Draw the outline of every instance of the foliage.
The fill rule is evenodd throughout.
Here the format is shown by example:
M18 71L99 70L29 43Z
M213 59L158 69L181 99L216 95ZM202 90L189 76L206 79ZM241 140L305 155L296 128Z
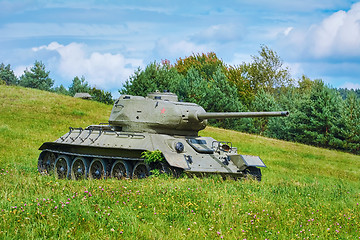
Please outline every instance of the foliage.
M175 69L170 67L168 63L159 64L155 62L153 62L146 67L145 70L137 69L133 75L126 81L121 90L119 90L120 94L125 94L141 96L145 96L151 92L155 92L156 90L163 91L169 90L170 91L176 92L179 83L182 79L181 75L179 75Z
M141 155L142 158L144 158L144 162L148 164L154 163L156 162L160 162L164 161L164 156L163 156L161 151L160 150L156 150L154 151L144 151Z
M355 95L359 100L360 96L360 89L356 89L338 88L340 89L336 89L340 94L343 99L347 99L348 96Z
M4 63L1 63L0 66L0 81L4 81L6 85L17 85L18 83L18 79L15 75L13 71L11 68L10 64L9 64L5 66Z
M282 139L304 143L317 146L326 147L343 150L350 150L347 146L345 132L349 125L346 125L346 120L344 110L344 102L336 91L328 87L320 80L311 81L305 77L299 83L299 87L288 89L286 93L278 100L279 107L290 110L290 116L286 119L270 119L268 127L267 136L276 137Z
M77 75L72 81L72 84L70 86L68 91L69 91L70 96L74 96L77 93L89 93L90 89L89 83L85 81L85 77L83 75L80 79Z
M259 90L263 89L268 92L275 93L277 88L285 87L291 85L293 80L291 78L290 73L288 68L283 68L283 63L281 59L277 54L277 53L270 49L266 46L261 46L261 50L259 52L259 56L252 56L254 62L250 63L244 63L236 67L229 67L227 75L230 81L234 83L238 87L238 92L245 104L249 105Z
M174 67L181 75L186 76L188 73L190 69L195 69L199 74L200 72L201 77L206 80L210 80L215 73L220 69L223 71L225 70L225 66L222 60L219 59L214 52L210 52L206 54L205 53L199 54L194 54L190 56L183 59L179 58L175 64Z
M49 77L50 72L45 70L45 65L40 61L35 61L34 65L30 70L30 71L26 69L23 74L20 78L19 83L19 85L26 87L39 89L41 90L50 91L54 83L54 80Z
M114 103L114 99L113 101L111 93L94 87L89 90L89 94L92 96L92 100L93 100L107 104L112 105Z
M360 99L356 97L355 93L350 93L347 97L344 103L344 106L341 113L342 114L341 118L344 119L344 126L342 130L342 132L344 136L346 141L346 145L345 149L347 149L354 153L359 153L360 151Z
M250 109L250 110L254 112L271 111L281 111L281 110L276 101L274 97L274 96L262 89L261 89L255 97L251 104ZM253 128L249 132L258 134L263 135L264 133L267 129L270 118L254 118L253 120L252 118L253 124Z
M237 96L236 88L229 82L227 80L225 75L220 68L217 69L209 80L205 81L199 71L192 67L188 72L184 80L180 82L177 93L180 98L187 102L193 102L198 104L204 108L207 112L231 112L246 111L246 108L242 105ZM210 121L213 125L226 128L233 128L231 129L241 130L245 129L249 121L245 119L226 119L224 120L214 120Z
M253 85L250 79L246 78L246 75L244 71L244 67L241 65L237 66L229 66L225 74L229 82L233 83L236 86L237 90L237 94L242 103L246 105L250 105L255 96L256 93Z
M54 87L54 92L60 94L66 95L70 95L69 91L61 84L61 85L55 88Z

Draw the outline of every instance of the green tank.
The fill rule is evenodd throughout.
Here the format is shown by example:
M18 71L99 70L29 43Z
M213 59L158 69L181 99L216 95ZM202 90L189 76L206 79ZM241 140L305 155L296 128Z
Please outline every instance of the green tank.
M191 175L220 174L224 177L230 176L235 178L246 177L252 177L260 181L261 177L260 167L266 167L262 160L257 156L243 155L238 153L236 148L229 142L218 141L210 137L202 137L197 133L206 127L207 119L241 118L248 117L267 117L288 116L289 112L239 112L217 113L207 112L200 106L194 103L180 102L175 94L167 92L163 93L151 93L146 97L126 95L120 96L114 104L108 124L91 125L85 128L74 128L70 127L70 131L55 141L43 143L40 148L41 152L38 161L38 169L41 174L54 174L58 178L82 179L87 178L93 179L114 178L120 179L125 178L144 178L150 175L153 170L170 174L176 176L183 172ZM163 159L157 162L147 163L142 156L143 152L159 150Z

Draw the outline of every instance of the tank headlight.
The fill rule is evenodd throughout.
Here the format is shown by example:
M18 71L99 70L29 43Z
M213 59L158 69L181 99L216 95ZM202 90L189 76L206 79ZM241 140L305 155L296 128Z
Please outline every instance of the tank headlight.
M221 147L223 151L228 152L230 150L230 146L226 144L223 144Z
M175 150L179 153L183 152L184 151L184 147L183 143L179 142L178 141L175 145Z

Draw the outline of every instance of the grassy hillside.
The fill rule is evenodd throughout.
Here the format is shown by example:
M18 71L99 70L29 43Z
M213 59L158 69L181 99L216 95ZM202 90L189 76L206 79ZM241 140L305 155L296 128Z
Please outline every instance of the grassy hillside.
M52 141L67 132L69 126L82 127L107 121L111 110L111 106L36 90L14 87L0 86L0 238L10 239L33 238L106 239L290 239L360 239L360 156L359 156L220 129L208 128L200 133L204 136L211 136L219 140L229 140L244 154L259 155L269 168L263 169L263 182L222 180L218 177L198 179L183 178L177 179L162 177L143 180L119 181L110 179L99 181L81 181L57 180L50 176L40 176L37 171L38 148L44 141Z

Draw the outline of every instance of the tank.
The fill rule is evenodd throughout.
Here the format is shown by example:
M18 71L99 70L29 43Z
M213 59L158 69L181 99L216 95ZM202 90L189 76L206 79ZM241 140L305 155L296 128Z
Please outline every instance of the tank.
M200 106L194 103L180 102L174 93L150 93L147 97L127 95L120 96L114 103L108 123L88 126L84 129L70 127L68 132L55 141L43 143L39 149L42 151L38 159L38 171L43 174L54 174L58 178L70 178L75 180L87 178L94 179L115 178L119 179L130 178L145 178L156 171L177 176L182 173L193 175L219 174L224 177L238 178L249 177L261 180L261 168L266 166L262 160L257 156L239 154L237 148L229 141L218 141L210 137L200 137L198 132L206 127L208 119L240 118L249 117L282 117L290 115L287 111L279 112L207 112ZM143 158L144 153L156 151L161 153L161 158L155 162L150 162Z

